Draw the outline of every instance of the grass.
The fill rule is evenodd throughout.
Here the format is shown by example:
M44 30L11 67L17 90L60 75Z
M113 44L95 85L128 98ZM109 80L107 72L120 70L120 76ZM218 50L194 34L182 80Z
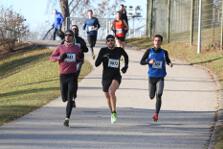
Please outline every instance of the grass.
M165 43L161 46L165 49L168 50L170 57L173 58L182 60L186 61L191 64L196 64L201 65L206 67L214 73L217 77L222 89L221 90L221 94L223 94L223 67L223 51L209 48L205 48L205 50L202 50L200 54L196 54L196 47L194 46L190 46L181 42L182 43L173 43L165 44ZM135 39L129 40L127 41L129 45L134 46L139 48L137 49L145 49L151 47L151 40L147 38L142 39L136 38ZM223 125L217 126L217 130L215 136L215 149L222 149L223 147ZM219 109L223 109L223 105L220 105Z
M48 59L50 54L51 54L52 50L48 49L34 49L29 51L17 53L17 54L7 57L0 61L0 84L1 88L0 93L0 125L15 119L24 115L46 104L50 101L54 99L59 96L59 87L58 68L58 64L49 61ZM81 72L81 76L84 76L90 72L92 68L91 64L85 61L83 68Z

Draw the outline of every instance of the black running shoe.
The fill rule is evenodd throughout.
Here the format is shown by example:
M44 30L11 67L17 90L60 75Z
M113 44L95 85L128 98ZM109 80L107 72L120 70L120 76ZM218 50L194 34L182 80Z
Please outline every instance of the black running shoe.
M69 119L65 119L64 121L64 125L65 127L69 127Z

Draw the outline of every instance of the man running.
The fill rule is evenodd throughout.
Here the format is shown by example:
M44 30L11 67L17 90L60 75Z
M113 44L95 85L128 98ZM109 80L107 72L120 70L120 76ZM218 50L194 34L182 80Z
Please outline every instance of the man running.
M113 22L111 28L115 35L116 39L116 45L119 47L125 48L125 40L126 34L128 30L128 26L126 22L126 21L121 18L121 14L120 12L116 12L115 20Z
M153 39L153 43L154 47L147 50L146 51L143 56L140 62L141 65L148 65L149 67L148 73L149 81L149 95L152 100L155 96L156 94L156 109L152 117L155 122L159 120L158 116L160 111L162 100L162 96L164 88L164 78L166 75L166 62L171 68L173 65L170 59L169 60L168 52L165 50L161 48L162 40L163 42L163 36L156 34Z
M106 41L107 47L101 48L99 52L99 54L95 62L95 65L96 67L103 63L102 83L103 90L105 94L105 96L107 100L108 106L111 112L111 122L112 124L116 122L117 118L116 103L116 91L119 87L121 82L122 77L120 71L120 60L121 56L124 56L125 66L121 69L122 73L125 73L127 71L128 67L128 56L124 49L119 47L115 47L115 38L113 35L109 35L106 37Z
M88 52L88 50L85 40L79 36L79 29L77 25L72 25L72 29L74 33L75 38L74 39L74 44L79 46L80 47L83 58L77 65L77 69L78 73L77 72L78 78L82 67L82 66L84 62L84 53Z
M60 87L62 100L63 102L67 102L66 111L66 116L64 122L64 126L69 127L69 120L71 115L72 109L75 104L75 100L77 93L77 80L78 82L77 75L77 71L76 66L79 60L82 58L79 46L73 44L74 33L70 30L65 31L65 39L64 44L60 44L52 53L50 59L51 61L55 62L59 62L60 83Z
M58 11L55 9L54 12L55 17L54 22L52 26L54 29L53 36L53 40L57 39L56 38L56 34L57 35L61 38L62 41L64 37L64 34L61 29L62 27L63 22L64 18L62 14Z
M87 39L90 46L90 47L92 54L92 58L95 59L95 56L93 46L94 48L97 40L97 34L98 30L100 27L100 25L98 19L95 17L93 17L93 12L92 10L88 10L87 12L88 16L88 20L87 18L83 26L84 31L86 28L87 34Z

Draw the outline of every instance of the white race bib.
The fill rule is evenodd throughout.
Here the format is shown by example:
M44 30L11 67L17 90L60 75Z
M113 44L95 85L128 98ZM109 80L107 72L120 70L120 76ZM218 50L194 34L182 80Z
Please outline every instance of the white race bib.
M66 57L64 61L67 62L76 62L76 54L72 53L67 53L67 59Z
M123 31L122 29L116 29L116 33L120 34L124 32Z
M161 69L162 69L162 61L155 61L153 65L152 64L152 68Z
M88 31L92 31L96 29L95 28L94 26L88 26Z
M108 67L117 68L119 67L119 60L115 59L109 59L108 62Z

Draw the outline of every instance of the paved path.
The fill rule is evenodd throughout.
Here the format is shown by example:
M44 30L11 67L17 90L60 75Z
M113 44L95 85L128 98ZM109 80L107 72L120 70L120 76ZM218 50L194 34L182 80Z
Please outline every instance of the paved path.
M47 105L15 121L9 123L0 127L0 149L95 149L188 149L203 149L207 145L209 141L214 120L215 112L217 104L217 87L212 78L205 70L175 61L176 65L172 68L167 68L168 74L165 83L165 88L160 116L160 120L155 124L151 118L154 111L155 101L148 98L147 67L139 65L139 61L143 53L132 50L127 50L130 58L129 70L123 77L122 83L117 93L118 121L114 125L110 124L110 116L103 93L101 89L101 68L93 68L93 71L83 80L79 84L77 103L78 108L73 111L70 124L72 128L66 128L62 125L64 118L65 106L59 98L51 102ZM91 57L87 54L86 58L93 64Z

